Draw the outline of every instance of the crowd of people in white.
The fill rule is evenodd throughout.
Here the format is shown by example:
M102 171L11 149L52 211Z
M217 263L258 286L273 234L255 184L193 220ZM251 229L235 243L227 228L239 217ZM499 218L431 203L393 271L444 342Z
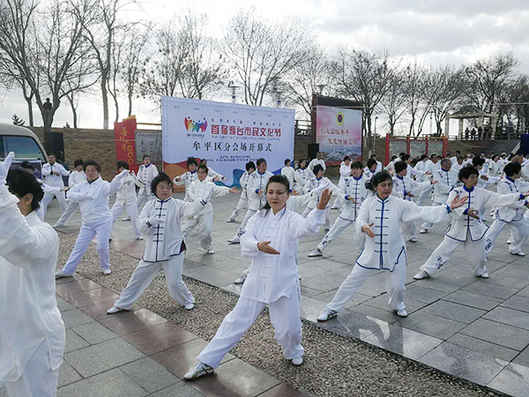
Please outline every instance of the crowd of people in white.
M228 244L241 244L241 257L250 262L248 268L235 283L243 284L238 303L223 321L215 336L198 357L198 362L184 377L189 380L212 373L224 356L242 337L267 305L277 341L282 346L284 357L297 366L303 363L300 311L300 281L297 268L298 242L304 235L325 230L325 236L306 256L323 257L333 241L346 230L351 243L364 247L351 272L318 318L322 322L336 317L366 279L377 271L386 272L389 283L388 303L397 316L406 317L405 286L407 263L406 242L417 243L420 233L430 233L433 224L444 222L448 226L444 238L414 277L418 280L433 277L450 258L456 248L463 247L477 277L488 278L487 257L502 229L509 229L510 254L521 256L529 235L528 195L529 191L529 160L520 154L481 155L456 153L452 156L425 155L415 159L404 153L394 156L385 167L373 156L364 163L346 156L340 165L337 185L325 176L327 166L320 152L315 159L292 162L287 158L278 176L268 172L265 158L248 162L239 180L240 188L219 185L225 178L194 158L187 159L187 171L173 179L161 173L146 155L136 175L125 162L118 162L116 176L109 182L102 180L100 165L94 161L75 161L73 171L67 171L52 154L42 168L42 181L35 178L30 164L10 169L13 153L0 164L0 213L4 230L0 235L0 317L12 319L0 335L0 391L3 384L8 396L54 396L64 347L64 326L56 304L54 279L72 277L91 241L96 238L101 270L105 275L111 273L109 246L113 224L125 210L137 240L144 240L144 253L126 287L107 314L129 310L158 272L164 269L170 296L187 310L195 309L195 300L182 278L186 240L198 241L205 254L214 254L212 235L215 197L240 193L237 203L227 222L234 223L244 214ZM53 227L62 228L78 207L81 214L81 227L72 252L61 270L55 273L59 240L53 228L45 222L47 206L55 196L63 212ZM185 185L185 195L182 201L173 197L174 185ZM330 209L340 210L335 222L330 224ZM113 194L116 198L111 209L108 202ZM68 186L64 186L63 177L68 177ZM21 307L20 311L12 312L11 307Z

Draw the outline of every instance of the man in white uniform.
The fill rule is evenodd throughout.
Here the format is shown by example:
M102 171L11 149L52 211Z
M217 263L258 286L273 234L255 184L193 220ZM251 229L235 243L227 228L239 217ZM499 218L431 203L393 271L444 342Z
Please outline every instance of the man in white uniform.
M116 194L116 199L111 209L112 215L112 222L114 223L123 210L126 209L127 215L131 219L133 230L135 234L136 240L141 240L142 238L136 223L137 217L137 205L136 186L141 187L143 186L137 179L133 172L130 172L128 163L124 161L117 161L117 167L118 175L124 171L128 171L128 175L122 179L121 185Z
M152 194L150 189L150 185L153 179L158 175L158 171L155 165L151 163L151 159L149 155L143 155L143 164L139 167L137 176L139 180L144 186L140 189L138 193L138 211L140 211L146 203L154 198Z
M59 189L57 192L51 191L45 191L41 204L42 219L45 219L47 207L55 196L63 212L66 208L66 202L64 192L60 190L64 188L63 176L68 176L69 172L60 164L56 162L56 157L53 153L48 156L48 162L42 166L42 172L43 182L50 187L55 187Z
M172 180L175 185L180 185L184 184L185 192L184 201L190 201L188 195L188 191L189 187L197 178L197 171L198 165L195 159L191 157L187 159L186 166L187 170L184 174L177 176Z
M70 172L68 179L68 187L69 189L77 185L86 181L86 176L83 170L83 161L80 159L74 161L74 165L75 169ZM61 216L53 226L55 228L62 227L66 223L76 210L79 206L77 202L69 201L64 211Z
M68 199L79 202L82 221L81 228L73 249L67 261L62 270L56 273L56 278L68 277L72 277L79 263L93 238L97 237L97 249L101 267L103 274L107 275L111 273L109 258L109 242L112 226L112 214L109 208L108 203L110 194L117 192L121 185L122 180L129 175L127 169L115 176L111 183L104 181L100 176L101 169L98 163L92 160L89 160L84 163L84 170L88 181L76 186L68 192Z
M296 172L295 172L294 168L292 168L290 159L286 159L284 162L284 166L281 170L281 175L284 175L288 180L291 187L295 186L294 185L295 177Z
M241 175L240 179L241 193L240 198L236 207L226 222L229 223L235 223L236 219L240 212L244 209L248 210L248 194L247 190L249 178L251 174L255 172L256 168L254 163L251 161L245 164L246 171Z
M10 154L0 165L0 219L2 220L0 238L0 315L2 327L0 334L0 395L4 386L8 397L55 397L65 342L65 329L56 301L54 275L59 246L58 236L51 226L41 221L36 212L43 195L40 185L32 175L22 170L11 170L8 177L9 187L5 185L7 173L14 154Z

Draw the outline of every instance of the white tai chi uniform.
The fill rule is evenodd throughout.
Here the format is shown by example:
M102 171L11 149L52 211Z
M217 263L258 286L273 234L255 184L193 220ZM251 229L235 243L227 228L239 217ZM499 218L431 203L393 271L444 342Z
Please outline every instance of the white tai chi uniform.
M247 188L248 196L248 209L239 227L235 237L230 241L234 242L238 242L241 236L245 231L246 225L250 218L259 210L263 207L266 202L266 194L265 189L269 179L273 174L267 171L262 174L256 171L249 176ZM261 194L257 193L261 190Z
M468 189L464 186L455 188L449 193L448 202L451 202L457 195L461 198L467 197L467 204L454 210L452 214L451 224L443 240L421 267L421 269L431 276L437 272L450 258L454 250L460 246L464 246L466 256L469 260L474 262L474 272L476 276L480 276L488 272L485 263L484 241L483 238L488 228L481 219L476 219L466 214L470 208L478 211L479 217L483 212L485 207L490 207L511 206L518 202L522 196L518 193L508 194L500 194L476 187Z
M5 386L8 397L55 397L60 367L62 363L65 340L65 330L61 315L57 307L54 275L59 246L59 238L51 226L41 221L35 210L24 217L17 207L18 198L9 193L2 180L0 184L0 280L0 317L1 321L0 342L0 391Z
M505 226L510 226L511 232L511 243L509 249L512 254L517 254L522 252L522 247L529 235L529 224L524 217L525 207L527 204L527 200L518 200L515 205L497 208L495 212L495 219L491 226L487 231L484 237L485 243L485 251L487 255L492 250L495 241ZM497 186L497 193L501 194L520 193L522 183L525 191L529 190L524 182L520 183L519 179L513 180L506 176Z
M234 308L224 319L212 340L200 354L197 360L214 368L218 366L225 354L235 346L265 307L269 306L270 319L275 330L275 338L283 349L283 354L286 359L302 358L304 352L301 342L302 337L300 303L300 290L296 258L299 239L306 234L317 232L323 222L324 211L315 209L307 218L285 208L274 215L272 210L261 210L250 219L246 232L241 238L241 254L252 259L250 271L241 291L239 300ZM266 254L257 249L257 242L271 241L270 246L279 251L279 255Z
M338 185L339 185L343 182L344 178L351 176L351 167L345 164L345 162L340 163L339 176L339 181ZM333 203L331 206L332 209L338 209L343 207L344 203L344 199L343 195L338 194L335 198Z
M188 241L196 238L200 240L200 244L203 249L208 250L212 249L212 236L211 236L213 224L213 207L211 202L214 197L219 197L230 193L229 187L217 186L212 182L205 180L203 181L197 180L189 186L189 197L190 201L194 201L203 200L207 203L201 211L191 216L184 218L183 225L183 230L184 238Z
M293 188L297 193L302 194L306 193L305 191L305 187L306 183L309 178L310 175L307 173L313 174L311 171L306 168L299 168L296 170L295 177L295 183Z
M151 191L151 183L154 178L158 175L158 171L156 166L152 162L146 166L143 164L139 166L137 177L143 185L138 192L138 210L140 213L145 203L155 198Z
M111 234L112 224L112 214L109 208L108 203L110 194L117 192L121 185L122 179L129 175L128 170L125 170L114 177L110 183L104 180L100 177L91 182L86 182L76 186L68 192L69 200L78 201L80 208L82 221L81 228L73 249L67 261L62 270L65 275L71 275L75 272L76 268L94 236L97 238L97 250L101 269L104 270L110 269L109 256L109 239Z
M64 188L63 176L68 176L69 172L59 163L56 162L52 165L49 163L44 164L41 171L44 183L49 186L54 188L58 188L58 190L45 191L41 203L40 201L42 218L44 221L46 214L48 205L55 196L63 212L66 208L66 201L64 191L61 190Z
M58 227L62 226L66 223L76 210L79 206L78 202L71 201L67 201L66 207L64 211L60 217L55 224L54 227ZM79 184L86 182L86 175L83 171L74 170L70 172L68 179L68 185L70 189Z
M288 178L290 189L292 190L294 186L295 180L296 171L290 166L286 166L281 169L281 175L282 175Z
M180 304L184 305L196 302L182 279L185 246L181 226L184 216L191 216L202 209L207 203L202 199L195 202L185 202L181 200L172 198L161 200L156 198L146 204L137 221L137 226L144 236L145 242L144 254L131 277L126 287L121 293L114 306L123 309L130 309L134 303L142 294L163 267L170 296Z
M313 158L309 163L307 168L313 175L313 170L315 166L319 164L320 165L322 166L324 172L326 169L326 167L325 160L321 159Z
M357 220L357 232L361 233L361 226L373 224L371 228L375 234L375 238L365 237L364 248L353 269L341 285L332 301L327 305L327 309L340 312L368 277L372 276L374 271L384 270L389 272L387 281L390 285L388 297L388 303L393 310L400 310L405 309L404 296L406 276L407 258L406 246L400 232L401 222L410 222L422 219L432 222L437 222L447 217L450 210L448 206L421 207L410 201L391 196L383 200L377 194L366 199L362 204Z
M413 181L410 177L397 175L393 177L393 186L392 195L408 201L412 201L408 193L412 193L415 197L419 197L423 191L428 189L432 186L430 180L420 183ZM402 230L407 240L416 238L416 230L417 228L416 221L402 222Z
M319 251L323 251L327 247L328 243L332 241L346 229L355 223L357 217L362 203L371 193L365 186L368 179L364 178L363 175L358 178L352 176L344 178L341 182L338 187L344 200L344 207L329 231L323 238L317 247Z
M185 201L192 201L189 199L188 192L189 186L195 181L199 178L198 177L197 171L188 171L183 174L174 178L172 182L176 185L180 185L184 184L185 190L184 202Z
M317 205L320 200L322 191L328 188L335 194L340 194L340 190L326 177L319 178L314 177L307 181L305 186L305 190L306 194L311 193L311 198L308 202L307 206L304 211L302 215L307 216ZM325 208L325 228L329 228L330 226L329 208Z
M447 170L441 169L434 171L432 176L432 180L438 182L433 185L433 194L432 199L433 205L439 205L443 204L447 202L449 193L459 182L458 177L458 173L451 170ZM428 223L423 223L422 228L427 230L432 228L434 224Z
M241 175L240 180L241 192L239 200L236 207L229 218L229 222L234 222L240 212L244 209L248 209L248 191L247 191L249 176L251 175L246 171Z
M120 187L116 194L116 199L111 209L112 215L112 222L113 224L125 208L128 217L131 219L135 235L136 238L140 238L141 234L137 226L138 209L136 191L135 186L142 187L142 184L137 179L132 170L127 176L122 179Z

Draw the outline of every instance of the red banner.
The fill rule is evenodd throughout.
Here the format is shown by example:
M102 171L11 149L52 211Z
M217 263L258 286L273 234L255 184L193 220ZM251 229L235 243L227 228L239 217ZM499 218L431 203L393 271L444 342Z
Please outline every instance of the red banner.
M133 116L118 122L114 123L114 127L116 150L116 157L117 161L125 161L129 164L130 170L137 172L135 141L135 134L137 126L136 120L134 116Z

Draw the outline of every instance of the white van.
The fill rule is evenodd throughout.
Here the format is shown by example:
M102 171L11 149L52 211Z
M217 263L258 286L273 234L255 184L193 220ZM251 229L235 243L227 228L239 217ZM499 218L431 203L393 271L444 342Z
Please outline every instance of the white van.
M27 128L6 124L0 123L0 159L4 159L9 152L14 152L15 154L14 165L19 164L23 161L28 161L33 164L38 171L37 173L39 177L42 164L47 163L47 154L37 135Z

